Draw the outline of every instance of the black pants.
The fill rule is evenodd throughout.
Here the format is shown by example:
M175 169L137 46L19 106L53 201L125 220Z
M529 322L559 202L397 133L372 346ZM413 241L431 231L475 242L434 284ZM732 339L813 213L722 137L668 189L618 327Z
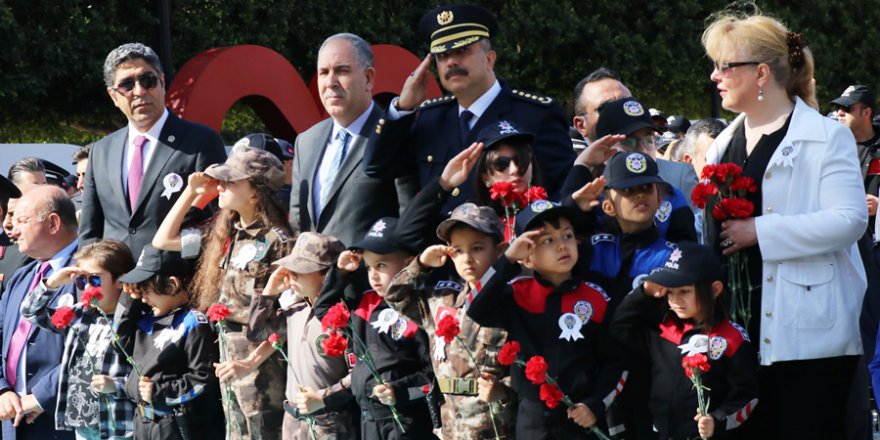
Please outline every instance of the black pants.
M516 439L543 440L557 439L564 440L587 439L592 440L598 438L585 429L576 424L567 417L567 407L562 403L554 410L550 410L541 402L536 402L528 399L522 398L519 403L516 422ZM607 428L600 422L601 429L607 434Z
M389 407L379 406L373 406L361 409L361 435L363 440L421 440L438 439L432 434L433 427L426 402L415 402L409 405L397 407L400 416L400 420L406 432L402 432L393 418Z
M139 414L135 413L133 432L135 440L180 440L181 436L180 431L175 421L173 416L158 417L154 420L149 420Z
M759 402L751 421L744 426L739 438L758 439L772 439L825 440L846 439L847 403L860 356L844 356L810 360L779 362L759 369Z

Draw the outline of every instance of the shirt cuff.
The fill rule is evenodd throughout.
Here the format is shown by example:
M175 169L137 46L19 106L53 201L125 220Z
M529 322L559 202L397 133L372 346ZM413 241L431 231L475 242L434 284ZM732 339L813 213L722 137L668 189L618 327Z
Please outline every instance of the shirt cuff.
M388 111L386 115L386 119L391 120L397 120L401 118L409 115L415 112L415 110L400 110L397 106L400 97L394 97L390 103Z

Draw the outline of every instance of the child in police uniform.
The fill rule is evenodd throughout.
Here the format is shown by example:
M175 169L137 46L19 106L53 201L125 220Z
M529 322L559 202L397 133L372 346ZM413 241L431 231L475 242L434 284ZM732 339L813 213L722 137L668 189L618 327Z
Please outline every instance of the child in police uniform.
M272 264L277 266L260 296L252 301L249 324L251 328L271 328L264 323L273 319L275 313L280 313L287 318L287 351L290 362L287 378L283 439L288 440L311 440L308 424L303 418L304 414L313 417L313 429L317 438L332 440L354 440L358 437L356 405L350 390L351 378L346 359L325 354L321 342L327 337L313 307L329 270L336 262L341 252L345 250L344 245L334 237L305 231L299 236L291 253ZM276 312L275 303L280 303L280 310Z
M517 365L511 367L512 385L520 396L516 425L516 436L523 439L540 438L593 438L584 428L604 425L604 413L618 393L625 376L613 346L606 334L608 298L600 287L572 278L572 270L579 256L574 226L578 224L578 211L543 199L532 203L516 216L516 238L504 254L482 278L482 289L474 298L466 314L481 325L503 328L508 331L508 340L521 343L520 359L526 360L535 355L543 356L548 364L547 374L556 379L560 390L572 399L575 408L566 408L563 404L551 410L540 400L539 387L526 380L524 369ZM517 277L523 266L532 270L533 276Z
M225 435L219 388L213 365L219 358L216 336L206 316L190 308L190 295L185 287L191 278L192 267L176 253L158 251L149 244L144 249L134 269L120 278L127 294L121 295L116 311L117 331L126 350L132 357L136 366L130 374L123 390L138 406L134 427L134 438L154 440L220 439Z
M436 438L432 432L433 425L424 391L433 383L434 379L429 353L428 335L413 322L394 311L382 300L391 286L393 277L412 261L416 252L395 238L396 218L384 217L374 223L364 238L339 256L336 266L330 273L315 308L325 310L343 300L351 313L351 330L366 347L354 340L349 342L349 346L359 358L369 352L376 370L382 379L381 385L374 380L369 367L360 358L352 370L351 389L361 410L361 424L362 438L367 440L390 439L417 439ZM353 275L363 263L366 267L370 288L365 291L356 291L352 284ZM393 419L391 405L399 412L405 434Z
M613 317L610 332L623 346L637 354L637 361L649 360L651 367L651 382L650 405L653 424L661 440L703 437L717 439L731 438L731 430L745 423L757 403L757 364L754 350L744 329L728 320L718 300L723 291L721 262L711 249L691 242L683 242L670 256L663 268L651 274L625 298ZM694 415L697 407L697 393L682 366L682 358L701 352L708 358L710 370L702 374L703 383L708 389L705 396L709 403L709 416ZM660 302L668 304L665 310L658 307Z

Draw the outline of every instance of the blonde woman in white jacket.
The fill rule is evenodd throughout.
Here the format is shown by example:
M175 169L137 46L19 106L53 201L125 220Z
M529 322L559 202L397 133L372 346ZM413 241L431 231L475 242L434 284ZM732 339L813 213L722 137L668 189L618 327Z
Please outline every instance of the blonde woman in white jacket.
M748 438L771 438L826 439L843 437L847 396L861 351L858 321L867 278L855 243L867 229L867 211L854 138L846 127L817 113L813 80L813 58L801 35L793 34L772 17L754 16L721 16L703 33L703 44L715 67L710 78L718 85L724 109L741 113L707 151L707 164L734 163L744 168L744 175L754 178L759 191L749 197L755 204L755 217L719 223L707 214L706 243L726 255L736 252L746 252L753 293L751 318L748 331L759 350L761 394Z

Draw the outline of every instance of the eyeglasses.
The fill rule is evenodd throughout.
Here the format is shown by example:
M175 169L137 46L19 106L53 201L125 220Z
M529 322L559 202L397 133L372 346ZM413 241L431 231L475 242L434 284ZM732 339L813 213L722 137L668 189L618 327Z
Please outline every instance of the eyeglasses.
M85 289L87 283L94 287L101 287L102 283L101 280L100 275L94 274L88 275L79 275L74 278L74 283L77 288L81 290Z
M153 72L148 72L136 78L127 78L123 80L115 87L110 88L113 90L124 95L128 95L131 94L137 84L140 84L143 89L150 90L156 87L159 83L159 79Z
M512 156L499 156L494 159L491 163L491 168L498 172L503 172L507 171L511 164L511 163L515 163L519 169L523 169L531 161L531 157L527 155L524 155L525 157L518 155Z
M855 111L859 110L864 107L860 107L859 104L853 104L849 106L839 106L838 105L837 110L842 110L847 113L852 113Z
M731 62L721 63L720 64L715 60L714 65L715 70L725 74L729 72L731 69L742 66L751 65L758 65L762 63L758 61Z
M620 142L627 150L633 150L640 147L645 148L652 148L656 145L657 137L655 136L647 136L645 137L630 137Z

